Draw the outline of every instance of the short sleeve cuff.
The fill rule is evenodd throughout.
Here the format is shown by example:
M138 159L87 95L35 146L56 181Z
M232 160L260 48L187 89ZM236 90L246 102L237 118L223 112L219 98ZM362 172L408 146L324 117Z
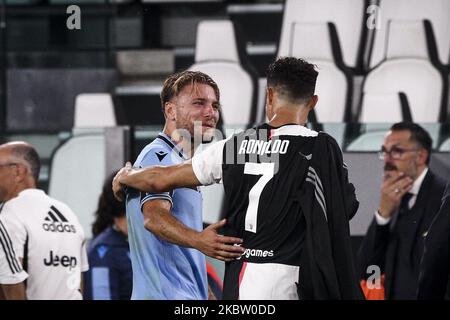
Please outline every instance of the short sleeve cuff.
M13 284L17 284L25 280L28 276L28 274L24 271L22 270L21 272L8 276L4 276L0 277L0 284L4 284L8 285Z
M84 263L81 267L81 272L85 272L89 270L89 265L87 262L85 265Z
M141 212L143 207L143 206L147 201L156 200L166 200L170 202L171 206L173 206L173 202L172 198L169 193L146 193L148 194L144 194L141 198Z
M194 156L191 161L193 171L196 177L202 185L207 185L211 184L210 179L208 179L208 175L204 173L201 169L202 165L202 160L200 156Z

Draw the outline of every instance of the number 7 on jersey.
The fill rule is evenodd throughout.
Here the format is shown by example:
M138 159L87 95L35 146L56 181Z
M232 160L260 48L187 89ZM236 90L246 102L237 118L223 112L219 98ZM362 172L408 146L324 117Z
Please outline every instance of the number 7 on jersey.
M251 232L256 233L257 229L257 215L258 209L261 193L266 185L272 178L274 175L274 171L275 163L250 163L246 162L244 168L244 174L255 175L262 175L256 183L251 189L249 193L249 202L246 213L245 220L245 230Z

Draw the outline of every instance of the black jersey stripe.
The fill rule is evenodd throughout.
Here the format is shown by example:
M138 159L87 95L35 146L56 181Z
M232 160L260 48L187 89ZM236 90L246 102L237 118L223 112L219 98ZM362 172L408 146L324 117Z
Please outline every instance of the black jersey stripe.
M62 222L68 222L68 221L56 207L52 205L52 206L49 208L55 212L53 213L56 213Z
M308 176L306 180L314 184L315 186L315 196L320 206L321 206L325 216L325 218L328 222L327 214L327 210L326 203L324 195L323 186L320 178L314 168L310 167L309 166L307 176Z
M325 217L326 221L328 221L327 216L325 203L324 203L322 198L320 197L324 195L321 195L319 194L317 184L314 180L308 177L307 179L306 177L306 181L309 182L314 185L315 191L315 196L316 200L321 207Z
M6 257L9 266L12 273L17 273L21 271L21 268L16 258L13 248L11 240L7 231L2 222L0 220L0 242Z
M322 204L325 204L325 199L323 194L323 190L318 182L318 177L317 177L310 173L308 173L308 176L306 180L307 181L311 182L315 187L315 191L318 195L320 199Z
M52 211L48 211L48 215L49 215L53 222L59 222L59 221L55 215L54 215Z

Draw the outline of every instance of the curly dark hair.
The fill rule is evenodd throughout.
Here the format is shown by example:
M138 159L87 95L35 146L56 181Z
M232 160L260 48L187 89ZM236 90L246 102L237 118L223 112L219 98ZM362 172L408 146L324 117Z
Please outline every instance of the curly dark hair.
M307 102L314 94L318 73L314 64L309 63L301 58L289 57L281 57L271 64L269 66L267 70L267 86L273 88L281 95L290 101L295 102Z
M92 226L92 232L94 238L108 227L114 224L114 217L121 217L125 215L125 207L124 203L119 201L115 199L112 189L112 181L114 177L117 172L113 172L112 174L108 176L104 183L101 195L100 195L97 209L95 213L95 220Z

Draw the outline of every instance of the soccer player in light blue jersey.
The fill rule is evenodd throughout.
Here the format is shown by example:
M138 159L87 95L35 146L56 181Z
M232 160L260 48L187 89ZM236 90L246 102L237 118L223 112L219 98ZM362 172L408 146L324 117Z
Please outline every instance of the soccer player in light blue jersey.
M133 284L132 299L148 299L195 300L211 298L208 294L206 263L204 254L225 261L242 256L243 249L234 245L242 242L240 238L226 237L218 234L217 230L226 224L225 220L216 223L203 230L202 217L202 196L198 188L179 188L170 192L158 193L145 193L132 189L128 190L126 205L130 249L133 273ZM183 130L194 138L194 122L198 124L195 132L201 134L201 141L208 142L212 140L214 130L219 117L219 90L217 84L207 75L200 72L186 71L172 75L166 79L161 95L162 108L166 120L164 129L155 140L143 149L134 164L135 167L167 166L182 163L191 157L196 147L190 139L186 139L179 133Z

